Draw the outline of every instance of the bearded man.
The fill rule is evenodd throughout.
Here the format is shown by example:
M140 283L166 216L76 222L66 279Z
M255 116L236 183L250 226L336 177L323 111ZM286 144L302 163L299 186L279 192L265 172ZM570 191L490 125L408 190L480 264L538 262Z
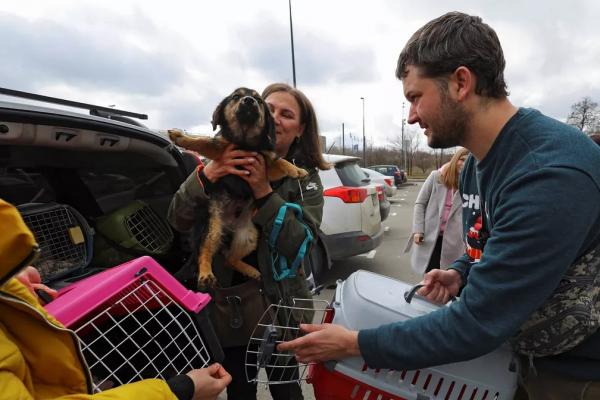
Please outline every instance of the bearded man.
M465 163L461 180L465 233L478 220L482 257L476 261L466 254L445 270L435 270L426 274L420 294L442 304L460 292L460 300L424 316L356 332L331 324L302 326L307 335L279 346L279 350L293 350L300 362L317 361L362 356L369 367L410 370L472 359L490 352L509 341L521 360L522 377L530 399L600 399L600 223L600 148L578 130L532 109L515 107L509 100L504 77L505 62L501 45L495 31L478 17L452 12L431 21L414 33L400 54L395 75L403 82L405 96L410 103L408 123L419 123L432 148L465 147L473 154Z

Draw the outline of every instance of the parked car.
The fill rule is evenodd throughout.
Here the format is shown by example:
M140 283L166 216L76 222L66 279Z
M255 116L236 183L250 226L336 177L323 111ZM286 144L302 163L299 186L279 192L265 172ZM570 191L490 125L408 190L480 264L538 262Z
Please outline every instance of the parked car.
M391 204L385 192L383 184L375 183L377 192L378 193L379 207L381 219L382 222L386 220L389 215L391 207Z
M396 194L397 190L393 177L386 176L374 170L366 168L361 169L366 173L367 177L371 179L371 182L382 184L384 189L385 195L389 198L393 197Z
M323 219L321 225L322 236L332 260L337 260L364 253L376 248L381 242L383 238L383 229L379 207L379 196L377 186L370 183L358 164L360 158L349 156L325 154L325 160L331 163L333 167L329 170L319 172L324 191L324 202Z
M36 264L45 280L59 286L62 278L77 279L89 271L108 268L142 255L151 255L171 272L175 272L183 263L186 255L179 237L170 227L166 220L167 209L174 193L198 162L193 156L181 152L165 138L149 129L133 118L148 118L144 115L0 88L0 93L18 99L23 98L44 101L44 106L4 101L0 101L0 197L20 208L41 246L41 257ZM91 114L56 108L54 104L85 109ZM70 224L70 237L58 234L59 230Z
M391 182L391 178L386 177L374 171L365 168L361 168L365 176L369 183L376 185L376 189L378 192L379 205L381 220L382 222L386 220L390 213L391 205L388 195L388 193L394 193L398 189L394 186L389 186L391 185L384 180L387 179ZM379 174L380 178L376 178L375 174Z
M398 187L407 181L407 177L405 171L401 169L395 165L374 165L368 167L368 168L376 171L384 175L389 176L394 178L394 184Z

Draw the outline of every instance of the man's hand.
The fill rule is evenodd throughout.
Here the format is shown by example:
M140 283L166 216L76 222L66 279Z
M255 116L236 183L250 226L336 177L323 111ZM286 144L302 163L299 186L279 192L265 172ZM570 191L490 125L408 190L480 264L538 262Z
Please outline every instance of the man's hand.
M203 170L205 176L210 182L214 183L224 176L230 174L237 175L243 177L248 175L249 173L244 167L249 164L254 163L256 159L257 153L248 151L237 150L233 144L229 144L218 159L212 160Z
M18 280L29 289L32 294L39 300L36 290L41 290L47 293L53 299L57 297L58 293L56 290L52 289L41 283L41 277L37 269L29 265L14 277Z
M300 363L319 362L330 360L335 360L355 356L360 356L360 351L358 345L358 332L349 330L339 325L331 324L323 324L319 325L307 324L301 324L300 329L308 334L291 341L282 343L277 346L279 351L286 351L290 350L295 353L296 358Z
M230 383L232 379L231 375L219 364L215 363L206 368L190 370L186 375L192 379L194 383L194 393L193 400L215 400L218 396L226 387Z
M425 286L418 290L417 294L437 304L445 304L453 297L457 296L462 283L461 275L455 269L444 270L435 269L425 274L422 284Z

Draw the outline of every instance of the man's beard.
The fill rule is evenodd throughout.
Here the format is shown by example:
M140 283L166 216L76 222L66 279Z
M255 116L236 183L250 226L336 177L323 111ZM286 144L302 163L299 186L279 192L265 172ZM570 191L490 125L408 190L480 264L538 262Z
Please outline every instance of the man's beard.
M450 99L447 92L441 90L441 103L440 110L438 114L439 120L429 126L430 131L428 141L429 148L448 148L463 145L469 123L469 115L461 104Z

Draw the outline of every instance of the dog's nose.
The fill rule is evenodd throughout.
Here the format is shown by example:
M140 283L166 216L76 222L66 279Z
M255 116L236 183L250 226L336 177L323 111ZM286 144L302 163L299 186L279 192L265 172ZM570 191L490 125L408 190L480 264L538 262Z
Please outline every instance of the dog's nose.
M255 103L255 99L253 97L249 96L244 96L246 97L242 98L242 103L245 105L251 105Z

